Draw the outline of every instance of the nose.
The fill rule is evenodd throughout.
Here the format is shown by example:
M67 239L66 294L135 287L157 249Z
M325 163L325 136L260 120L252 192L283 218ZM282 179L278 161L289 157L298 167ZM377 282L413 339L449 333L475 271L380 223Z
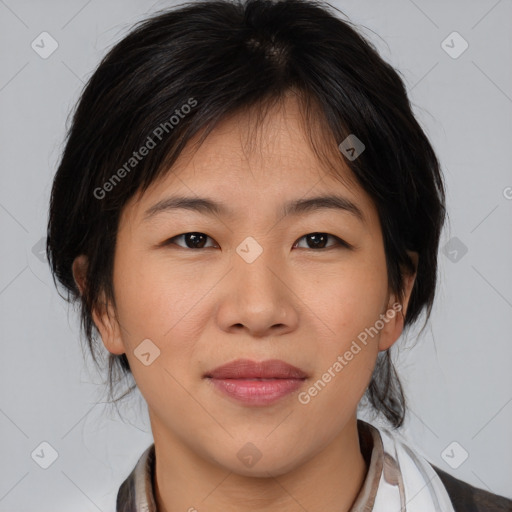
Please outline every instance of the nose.
M263 251L254 261L249 262L237 254L233 257L233 266L226 278L228 284L224 288L222 300L217 311L219 325L224 331L240 332L244 331L254 337L273 336L290 332L296 329L298 322L300 301L294 292L292 278L282 262L278 262L276 255L268 251Z

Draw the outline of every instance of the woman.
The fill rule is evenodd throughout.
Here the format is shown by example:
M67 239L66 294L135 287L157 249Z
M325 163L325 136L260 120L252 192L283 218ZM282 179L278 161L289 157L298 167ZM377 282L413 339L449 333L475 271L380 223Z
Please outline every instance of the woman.
M109 353L110 392L117 370L131 375L146 401L154 440L118 491L117 511L237 510L428 511L512 510L512 501L458 481L418 455L393 432L403 424L405 400L388 351L408 326L430 312L435 294L438 244L445 213L443 180L436 154L412 113L402 79L348 23L336 17L330 5L300 0L231 2L220 0L187 4L144 21L110 51L91 78L80 99L52 190L47 251L53 274L68 291L70 300L80 298L82 325L94 356L96 331ZM392 429L379 429L357 418L357 408L363 396L387 419Z

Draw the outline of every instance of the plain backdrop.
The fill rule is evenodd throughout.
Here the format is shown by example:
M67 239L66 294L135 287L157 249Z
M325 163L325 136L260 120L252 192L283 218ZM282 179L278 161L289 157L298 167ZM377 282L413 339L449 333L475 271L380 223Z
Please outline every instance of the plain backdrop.
M438 154L446 179L450 221L443 233L439 254L441 283L431 321L420 338L401 339L397 363L410 405L404 435L432 462L459 479L512 498L512 334L512 30L512 4L510 0L450 1L391 0L386 1L333 1L377 47L383 57L402 72L415 113ZM63 147L67 118L83 86L108 49L123 37L131 25L150 13L171 6L173 2L134 0L82 0L54 1L0 0L0 116L1 122L0 265L0 512L75 512L114 511L117 490L152 439L145 405L138 392L120 409L123 419L98 401L102 394L102 378L80 346L77 314L58 295L40 249L45 237L50 186ZM45 59L33 47L44 36L47 50L58 43L56 50ZM47 469L41 467L36 455L42 451L57 458Z

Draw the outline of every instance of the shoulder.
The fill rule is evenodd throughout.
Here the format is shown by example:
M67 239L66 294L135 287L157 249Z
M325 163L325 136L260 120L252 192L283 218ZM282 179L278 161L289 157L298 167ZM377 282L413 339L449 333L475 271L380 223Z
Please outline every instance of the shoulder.
M448 473L431 464L434 469L441 479L449 495L456 512L512 512L512 500L475 487L461 480L457 479Z

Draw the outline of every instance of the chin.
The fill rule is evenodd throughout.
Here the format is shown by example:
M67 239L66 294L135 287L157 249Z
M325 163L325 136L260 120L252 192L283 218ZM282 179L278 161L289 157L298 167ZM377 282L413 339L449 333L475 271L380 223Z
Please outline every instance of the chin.
M265 452L260 452L255 446L250 443L246 443L241 449L237 450L235 457L227 460L223 456L221 459L215 458L216 463L226 470L238 475L259 478L263 478L276 477L288 473L297 467L300 463L297 458L283 460L283 457L279 454L279 450L271 450L271 454L265 458Z

